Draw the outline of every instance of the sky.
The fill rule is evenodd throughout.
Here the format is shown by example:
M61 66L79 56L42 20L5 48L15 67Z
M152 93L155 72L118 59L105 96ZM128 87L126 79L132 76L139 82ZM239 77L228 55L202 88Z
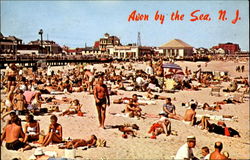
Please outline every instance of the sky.
M60 45L65 45L71 48L80 47L84 47L85 43L89 46L93 46L94 42L103 37L105 33L119 37L123 45L137 42L138 32L140 32L141 42L142 46L159 46L173 39L180 39L192 46L196 48L201 47L210 48L221 43L225 43L230 42L239 44L241 49L249 51L249 1L113 1L21 1L11 1L5 0L1 2L1 31L4 36L12 35L22 39L26 44L30 41L40 39L39 30L43 28L43 39L53 40ZM143 15L148 15L148 20L136 21L128 21L129 17L134 10ZM193 15L197 16L209 14L210 21L204 20L189 21L194 18L190 14L196 10L200 10ZM179 15L184 14L183 20L170 20L172 12L176 12L178 9ZM218 19L220 10L225 10L227 20L223 21ZM155 20L156 11L165 17L162 25L159 20ZM239 12L240 19L234 25L231 20L235 19L237 9Z

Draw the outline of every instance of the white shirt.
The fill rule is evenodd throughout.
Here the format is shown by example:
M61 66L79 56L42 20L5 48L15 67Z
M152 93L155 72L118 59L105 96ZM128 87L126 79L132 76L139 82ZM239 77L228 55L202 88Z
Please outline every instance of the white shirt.
M49 67L47 71L47 75L50 76L52 75L52 69Z
M160 119L154 122L155 123L162 122L166 121L167 118L165 117L161 117Z
M92 64L89 68L90 70L90 72L94 73L95 68Z
M137 77L136 79L136 83L140 86L143 85L144 81L145 80L141 77Z
M177 160L181 160L179 159L183 160L185 158L193 158L194 156L193 157L193 152L192 148L188 148L188 146L186 142L185 144L180 147L176 154L175 159Z
M155 74L153 72L153 68L151 66L147 66L145 72L150 75L151 75Z
M22 75L23 74L23 70L19 70L19 75Z
M203 158L205 160L209 160L210 158L210 153Z

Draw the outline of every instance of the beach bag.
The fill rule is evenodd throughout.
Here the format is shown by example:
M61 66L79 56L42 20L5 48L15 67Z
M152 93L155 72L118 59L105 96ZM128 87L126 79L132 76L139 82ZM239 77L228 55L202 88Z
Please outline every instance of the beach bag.
M99 147L106 147L106 140L102 139L98 139L96 143L96 146Z

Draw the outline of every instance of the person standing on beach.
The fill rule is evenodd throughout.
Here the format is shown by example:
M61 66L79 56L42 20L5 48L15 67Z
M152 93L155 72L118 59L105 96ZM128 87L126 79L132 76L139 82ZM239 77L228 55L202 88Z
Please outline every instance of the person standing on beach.
M96 104L98 114L98 118L100 126L99 127L104 129L104 126L106 110L107 104L109 107L110 103L110 100L108 92L108 88L107 87L103 82L103 76L100 76L98 79L98 81L94 88L94 96Z
M153 76L154 75L154 71L152 65L152 61L148 61L150 62L147 62L147 65L145 71L148 75Z
M84 77L87 81L87 88L90 94L92 93L93 86L94 80L95 80L94 75L89 69L85 69Z
M6 68L7 85L7 91L10 92L12 90L14 90L16 83L16 78L18 71L18 70L15 64L14 63L10 65L11 66Z

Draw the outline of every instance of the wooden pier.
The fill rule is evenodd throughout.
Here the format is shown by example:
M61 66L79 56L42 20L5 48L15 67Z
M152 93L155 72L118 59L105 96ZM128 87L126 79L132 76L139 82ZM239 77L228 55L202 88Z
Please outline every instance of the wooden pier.
M25 67L31 67L36 66L40 63L46 64L48 66L65 66L65 65L74 63L75 64L94 63L108 63L113 61L113 59L111 58L98 58L80 57L76 57L70 56L72 57L47 57L43 58L35 57L29 57L21 58L19 57L15 58L11 58L1 57L0 60L0 68L3 69L7 67L7 65L13 63L18 64Z

